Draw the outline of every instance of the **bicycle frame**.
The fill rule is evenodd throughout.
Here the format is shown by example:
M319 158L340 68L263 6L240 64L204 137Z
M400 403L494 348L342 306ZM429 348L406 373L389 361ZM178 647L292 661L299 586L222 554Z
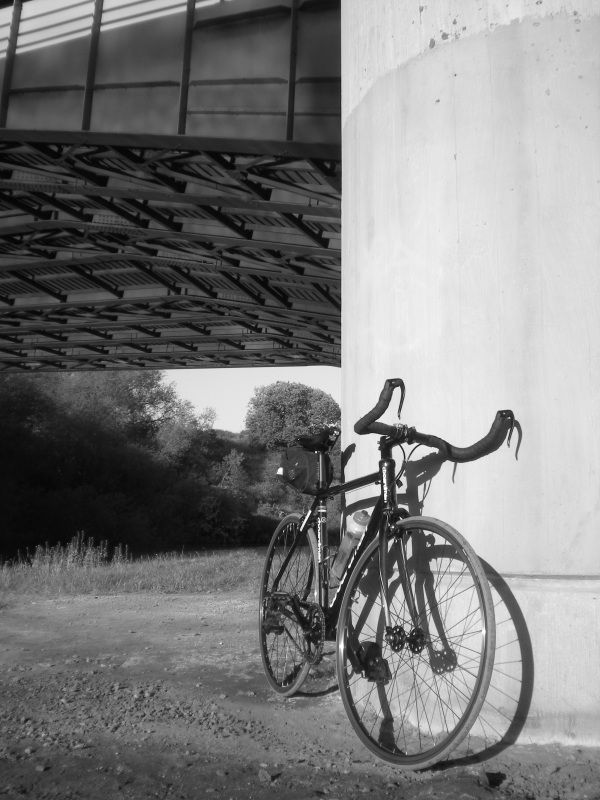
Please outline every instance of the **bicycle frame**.
M331 639L335 637L341 602L354 564L375 537L379 535L380 549L380 584L382 603L386 617L386 626L390 628L391 624L385 580L387 553L387 531L394 518L398 514L396 494L396 463L392 456L393 440L388 437L382 437L378 443L381 454L378 471L362 477L328 487L321 482L321 476L325 475L325 453L319 453L319 487L311 506L302 518L300 525L301 532L312 526L316 531L319 574L317 578L318 596L317 601L325 614L326 638ZM374 484L380 484L380 496L375 505L365 533L345 566L344 573L330 605L330 567L327 517L327 502L335 497ZM415 605L410 597L409 601L414 618Z

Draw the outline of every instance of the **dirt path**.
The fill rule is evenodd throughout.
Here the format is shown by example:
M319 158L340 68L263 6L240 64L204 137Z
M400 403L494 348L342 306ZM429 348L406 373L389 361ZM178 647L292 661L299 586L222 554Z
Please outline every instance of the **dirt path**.
M372 758L359 742L348 724L336 687L330 649L302 696L283 701L272 694L263 677L256 632L256 600L231 594L182 596L134 595L19 601L0 609L0 798L47 798L99 800L118 798L267 798L444 797L461 798L600 798L600 760L596 751L573 748L513 747L483 764L466 764L420 773L405 773Z

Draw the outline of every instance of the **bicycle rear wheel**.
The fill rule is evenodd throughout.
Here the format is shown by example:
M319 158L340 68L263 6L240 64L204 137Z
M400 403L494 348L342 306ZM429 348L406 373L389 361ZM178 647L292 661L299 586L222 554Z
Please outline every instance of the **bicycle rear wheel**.
M300 515L292 514L284 518L277 527L269 545L261 582L259 624L259 634L262 659L267 679L274 690L284 696L290 696L298 690L308 675L313 658L311 638L301 623L301 617L305 621L316 615L318 594L317 580L318 570L316 537L312 529L300 530Z
M414 517L401 521L388 538L385 580L393 630L387 631L381 598L378 541L371 543L354 569L340 607L337 640L337 667L341 696L350 720L361 741L376 755L401 767L419 770L445 759L467 734L483 704L492 672L495 646L495 621L490 589L480 561L467 541L451 526L431 518ZM415 600L416 620L410 612L410 596Z

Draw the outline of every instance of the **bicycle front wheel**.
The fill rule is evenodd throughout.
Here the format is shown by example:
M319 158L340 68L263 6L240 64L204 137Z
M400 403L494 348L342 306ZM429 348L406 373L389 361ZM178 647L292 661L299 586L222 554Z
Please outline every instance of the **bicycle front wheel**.
M445 759L467 734L483 703L491 677L495 646L495 621L490 589L479 559L467 541L453 527L432 518L414 517L402 520L388 537L385 583L392 624L387 628L381 594L379 543L374 540L355 566L340 607L337 640L337 665L341 696L350 720L361 741L378 756L401 767L419 770Z
M269 545L261 582L259 624L259 634L262 659L267 679L274 690L284 696L290 696L298 690L308 675L313 658L311 636L307 633L305 621L314 613L318 596L317 576L318 570L316 538L313 529L300 530L300 515L292 514L284 518L277 527Z

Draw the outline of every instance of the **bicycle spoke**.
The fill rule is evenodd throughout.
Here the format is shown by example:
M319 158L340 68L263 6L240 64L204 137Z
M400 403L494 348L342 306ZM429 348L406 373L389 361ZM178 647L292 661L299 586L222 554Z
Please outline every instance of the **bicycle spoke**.
M398 541L391 538L388 545L387 586L392 623L404 629L407 641L394 652L385 637L385 616L378 587L373 578L379 569L377 543L371 546L356 566L356 574L342 602L338 635L338 669L343 700L353 725L364 743L383 758L413 768L433 763L448 753L467 733L485 696L493 654L493 608L482 570L475 556L459 534L439 522L421 520L419 529L403 531L401 545L405 551L403 579L400 581ZM381 680L382 671L370 677L367 669L358 674L349 668L347 646L349 629L354 630L353 639L378 646L389 671L389 680ZM403 586L413 594L417 619L412 619ZM409 634L418 628L420 632L411 640Z
M307 676L310 666L308 662L304 630L297 616L298 603L309 600L314 596L317 571L315 545L308 531L301 532L298 515L291 515L283 520L275 531L268 550L261 586L260 613L260 638L261 650L266 677L273 688L281 694L287 696L296 692Z

